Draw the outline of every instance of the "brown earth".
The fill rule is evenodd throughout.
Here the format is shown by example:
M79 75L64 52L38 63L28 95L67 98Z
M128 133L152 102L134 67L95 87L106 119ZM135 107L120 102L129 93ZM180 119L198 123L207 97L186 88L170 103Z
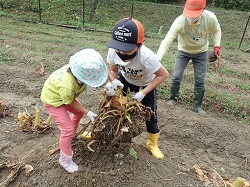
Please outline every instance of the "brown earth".
M49 152L58 146L59 129L52 123L53 129L42 134L23 132L17 129L16 117L19 111L26 111L35 114L35 105L42 106L39 97L42 86L47 76L41 77L37 75L34 71L25 69L21 66L13 66L0 63L0 100L9 105L11 111L14 117L8 116L0 119L0 186L3 187L10 177L14 180L7 186L14 187L18 186L37 187L44 187L99 186L116 186L171 187L185 187L218 186L219 179L203 180L198 178L192 170L193 165L206 168L204 170L213 172L225 179L233 181L240 176L250 180L250 137L249 135L250 127L242 124L230 116L223 116L217 113L210 113L205 116L200 116L192 111L183 109L180 106L172 107L167 106L165 100L158 100L158 106L159 126L161 130L161 135L159 141L159 147L165 156L163 160L155 159L147 150L145 146L146 138L146 130L140 135L133 140L133 143L124 143L112 147L108 146L94 145L95 152L89 151L86 147L86 142L80 139L76 139L73 144L74 152L74 160L79 166L80 170L73 174L69 174L58 165L59 152L50 155ZM89 88L87 93L81 99L83 103L93 111L97 111L100 99L103 89L95 89ZM23 167L24 163L33 166L33 171L27 175ZM128 153L130 148L134 148L138 157L138 161ZM46 109L42 108L42 115L45 119L47 115ZM83 118L82 124L86 123L87 118ZM7 168L13 162L17 164Z

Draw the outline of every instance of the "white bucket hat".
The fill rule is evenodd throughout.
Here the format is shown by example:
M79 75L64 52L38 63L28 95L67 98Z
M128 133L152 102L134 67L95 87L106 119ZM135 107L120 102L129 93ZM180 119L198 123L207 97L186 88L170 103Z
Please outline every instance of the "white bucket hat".
M102 57L99 52L98 52L93 49L87 48L89 49L84 49L76 53L70 57L69 64L71 70L73 75L80 81L83 83L88 85L92 87L98 87L102 85L106 82L108 76L107 67Z

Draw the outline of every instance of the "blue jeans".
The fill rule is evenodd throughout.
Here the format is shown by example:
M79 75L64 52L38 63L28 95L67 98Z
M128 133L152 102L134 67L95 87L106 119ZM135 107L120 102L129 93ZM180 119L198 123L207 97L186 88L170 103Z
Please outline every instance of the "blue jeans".
M175 61L174 70L173 75L171 79L171 86L180 86L183 76L184 71L186 68L186 67L190 60L192 60L194 71L194 77L195 81L194 88L203 89L205 89L205 80L207 68L208 58L208 53L207 51L199 54L191 54L181 51L178 50L177 53Z

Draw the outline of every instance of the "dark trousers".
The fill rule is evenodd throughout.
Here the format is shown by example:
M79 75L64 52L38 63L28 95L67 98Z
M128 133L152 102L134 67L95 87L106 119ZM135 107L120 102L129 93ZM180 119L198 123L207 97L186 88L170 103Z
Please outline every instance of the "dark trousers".
M146 121L146 127L148 132L153 134L155 133L159 133L160 131L157 124L157 108L156 93L156 89L154 89L145 96L141 103L145 106L149 107L152 109L153 113L151 116L150 121ZM145 87L136 86L131 84L127 82L123 76L119 73L118 81L119 79L124 85L124 86L123 90L126 94L128 89L129 88L131 92L139 92L140 88L144 89L143 88Z
M208 53L207 51L199 54L191 54L181 51L177 51L177 55L176 56L174 70L173 75L171 81L171 85L174 86L180 86L183 76L184 71L186 67L190 60L192 60L193 65L194 69L194 78L195 80L194 87L200 89L205 89L205 77L206 77Z

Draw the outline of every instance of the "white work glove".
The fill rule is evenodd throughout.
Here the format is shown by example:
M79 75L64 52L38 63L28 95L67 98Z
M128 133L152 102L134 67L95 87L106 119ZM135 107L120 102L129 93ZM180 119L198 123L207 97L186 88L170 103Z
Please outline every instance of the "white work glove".
M105 86L104 89L108 91L108 94L106 95L111 96L115 95L115 90L112 84L113 83L108 82Z
M86 115L89 117L92 123L94 122L94 118L98 115L92 112L93 111L88 111Z
M138 92L133 96L133 99L138 100L136 101L141 102L145 96L144 92L143 94L142 91Z
M122 90L124 86L125 85L121 83L118 79L115 79L111 81L112 84L115 90L117 90L118 85L120 87L121 87Z

